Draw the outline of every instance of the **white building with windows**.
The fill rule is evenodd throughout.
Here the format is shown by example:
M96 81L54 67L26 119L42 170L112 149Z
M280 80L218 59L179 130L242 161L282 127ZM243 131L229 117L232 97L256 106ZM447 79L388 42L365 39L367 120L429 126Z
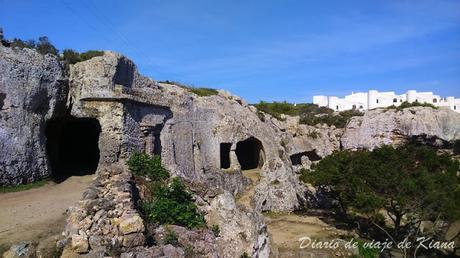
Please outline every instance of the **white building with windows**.
M341 111L354 109L361 110L365 110L383 107L387 107L392 105L399 106L401 103L406 101L410 103L416 102L433 104L434 105L443 108L448 108L456 112L460 112L460 99L452 97L453 96L443 98L438 95L434 95L433 92L418 92L414 90L410 90L403 94L399 95L394 92L379 92L375 90L370 90L367 92L361 92L353 93L342 98L331 96L324 96L322 95L313 97L313 103L321 107L327 107L336 111Z

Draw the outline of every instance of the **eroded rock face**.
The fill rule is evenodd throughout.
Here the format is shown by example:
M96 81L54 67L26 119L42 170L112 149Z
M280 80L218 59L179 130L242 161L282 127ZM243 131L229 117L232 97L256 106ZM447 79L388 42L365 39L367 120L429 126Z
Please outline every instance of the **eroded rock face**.
M411 137L421 136L440 140L439 144L457 139L460 139L460 114L447 109L433 109L429 107L411 107L401 111L381 109L367 111L364 116L358 117L353 117L347 125L344 134L341 139L341 144L344 149L372 149L384 145L395 145L404 143Z
M257 111L243 100L224 91L220 91L216 96L200 97L183 88L168 84L159 84L138 74L133 64L121 55L108 52L103 56L73 65L70 70L70 92L71 114L77 117L90 117L98 119L102 129L99 145L101 152L100 166L112 162L124 162L135 149L152 154L161 154L162 161L172 174L183 178L192 185L199 184L208 189L219 189L218 193L214 191L201 191L197 197L202 200L199 208L210 212L222 228L222 235L219 247L229 251L237 244L242 247L231 252L250 253L268 255L268 237L262 217L256 211L268 210L289 211L300 207L303 191L291 168L289 157L280 145L282 132L269 121L262 121L257 115ZM242 175L241 169L255 169L260 169L261 178L253 198L254 207L245 212L235 205L235 196L243 191L250 181ZM222 197L228 203L233 203L232 209L220 209L216 203L222 203ZM235 232L245 236L237 243L233 243ZM227 223L229 219L237 221L246 221L244 225ZM275 188L270 183L276 179L278 183Z
M0 43L0 185L25 183L34 181L50 175L51 171L46 152L45 126L47 120L53 118L64 110L67 93L67 85L64 80L63 69L57 58L51 55L42 55L33 50L27 49L15 49L3 47Z
M283 133L271 121L262 121L257 115L257 111L243 100L224 91L220 91L216 96L200 97L179 86L167 84L159 84L138 74L134 64L122 56L107 51L105 55L72 66L70 70L70 94L69 103L72 103L72 116L97 118L102 128L100 139L101 164L126 160L133 150L140 150L152 154L161 154L162 160L172 173L193 182L205 182L211 187L223 189L235 195L242 191L247 181L241 174L241 168L246 169L245 165L260 167L262 177L255 200L257 210L291 211L301 206L299 200L303 198L302 188L296 179L291 167L289 157L280 144ZM278 188L269 187L275 176L279 180ZM248 157L253 160L243 161L241 157Z
M238 206L232 195L227 192L214 198L208 208L206 219L209 224L218 225L220 229L220 235L217 239L218 246L221 251L221 257L238 257L244 253L251 254L252 257L268 257L269 253L269 241L268 234L265 222L261 214L250 210L244 207Z

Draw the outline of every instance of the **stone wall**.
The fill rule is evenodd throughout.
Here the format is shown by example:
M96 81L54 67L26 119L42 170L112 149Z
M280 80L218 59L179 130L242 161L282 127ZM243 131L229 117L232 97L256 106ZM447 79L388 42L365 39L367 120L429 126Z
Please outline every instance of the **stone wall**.
M67 223L64 233L66 238L60 244L66 246L64 254L68 255L75 253L90 256L100 254L117 254L145 244L145 238L144 233L145 229L143 221L136 208L135 201L136 188L134 186L132 174L121 165L113 165L101 168L90 187L83 194L83 198L78 202L77 206L69 209Z

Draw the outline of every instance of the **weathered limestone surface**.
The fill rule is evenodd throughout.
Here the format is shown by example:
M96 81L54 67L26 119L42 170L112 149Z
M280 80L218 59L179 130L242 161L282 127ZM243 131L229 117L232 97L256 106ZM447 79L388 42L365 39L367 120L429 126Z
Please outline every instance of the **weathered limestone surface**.
M144 245L145 241L144 233L145 229L143 221L141 217L135 208L134 197L135 192L133 187L132 174L122 166L118 165L112 165L100 169L93 183L83 194L83 199L78 203L76 207L72 207L69 211L66 227L64 233L66 237L61 244L67 245L67 252L92 255L96 252L100 252L107 253L111 250L125 250Z
M0 185L7 184L14 184L31 182L50 175L49 163L46 155L45 122L57 115L65 106L67 87L64 80L62 66L54 56L48 55L43 56L31 49L15 49L3 47L0 43Z
M361 148L370 149L386 144L396 145L406 142L408 138L415 136L421 136L440 140L440 144L460 138L460 114L446 109L433 109L429 107L412 107L401 110L403 111L380 109L367 111L363 117L353 117L346 127L344 134L341 139L343 149L357 149Z
M302 190L291 168L289 157L280 144L282 133L273 123L261 121L254 108L241 99L224 91L214 96L200 97L179 86L167 84L159 84L138 74L134 65L124 57L108 51L103 57L98 57L72 66L70 74L70 101L72 105L72 114L81 117L93 117L98 119L102 128L101 144L101 163L125 160L134 149L161 154L163 162L174 174L192 181L206 182L213 187L220 187L234 194L242 191L246 181L240 171L240 166L235 154L236 144L253 136L262 143L262 179L256 196L257 210L292 210L299 207L299 198L302 198ZM225 170L220 167L220 143L231 143L230 157L232 166ZM268 186L275 176L280 183L276 189ZM110 115L102 109L111 104ZM121 115L114 118L113 113ZM114 104L121 103L121 107Z

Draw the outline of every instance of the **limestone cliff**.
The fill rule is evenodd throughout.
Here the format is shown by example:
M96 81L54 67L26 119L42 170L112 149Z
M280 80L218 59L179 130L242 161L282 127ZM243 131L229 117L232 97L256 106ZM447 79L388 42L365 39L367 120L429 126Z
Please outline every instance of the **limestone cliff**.
M353 117L347 125L344 133L341 139L341 144L344 149L357 149L361 148L370 149L386 144L396 145L406 142L414 137L422 137L427 139L437 145L457 139L460 139L460 114L446 109L433 109L429 107L411 107L400 111L393 109L379 109L367 111L364 116L358 117Z
M28 49L14 49L3 47L0 43L0 185L25 183L34 181L50 175L50 166L47 158L46 147L45 129L46 121L59 115L62 111L66 100L67 86L64 79L62 66L56 58L50 55L40 55L36 51Z

